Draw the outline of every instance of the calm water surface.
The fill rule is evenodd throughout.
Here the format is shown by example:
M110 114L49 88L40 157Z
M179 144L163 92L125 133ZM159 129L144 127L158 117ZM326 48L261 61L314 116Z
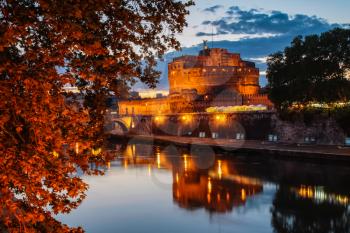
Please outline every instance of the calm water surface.
M210 147L193 147L188 149L171 146L160 146L131 142L127 145L112 145L108 152L116 155L116 159L107 165L105 176L84 176L85 181L90 185L87 197L78 209L74 210L68 215L60 215L58 219L71 226L81 226L88 232L159 232L164 233L193 232L296 232L350 232L350 166L315 164L303 162L282 161L250 155L240 155L235 152L225 153L215 153Z

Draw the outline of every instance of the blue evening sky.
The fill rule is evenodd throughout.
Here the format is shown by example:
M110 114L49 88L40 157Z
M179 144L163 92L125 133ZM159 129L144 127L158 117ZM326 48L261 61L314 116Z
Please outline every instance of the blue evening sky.
M183 46L189 46L201 42L203 38L199 38L193 35L198 30L192 27L199 26L204 20L220 18L231 6L236 6L243 10L248 11L252 9L256 9L262 12L268 13L274 11L279 11L292 16L299 14L306 15L310 17L315 16L323 19L332 24L350 24L350 0L274 0L195 0L196 5L190 9L191 14L187 17L189 26L182 35L179 35L178 39L182 42ZM237 39L237 36L231 35L231 37L215 36L213 40L219 40L229 38ZM214 7L219 6L213 13L204 9ZM211 33L213 29L211 26L206 28L207 33Z

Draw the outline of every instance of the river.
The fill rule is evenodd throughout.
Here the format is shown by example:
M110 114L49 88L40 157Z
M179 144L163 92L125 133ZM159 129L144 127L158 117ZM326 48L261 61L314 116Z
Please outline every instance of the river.
M86 198L80 206L67 215L59 215L57 219L70 226L81 226L88 232L118 232L125 233L148 232L175 233L186 232L190 233L199 232L261 232L298 232L350 232L350 165L312 163L305 161L277 160L267 156L259 156L252 154L242 154L235 151L215 151L211 148L194 146L190 148L178 147L171 145L156 145L134 141L124 144L112 144L107 150L115 155L115 159L107 164L104 176L83 176L90 187Z

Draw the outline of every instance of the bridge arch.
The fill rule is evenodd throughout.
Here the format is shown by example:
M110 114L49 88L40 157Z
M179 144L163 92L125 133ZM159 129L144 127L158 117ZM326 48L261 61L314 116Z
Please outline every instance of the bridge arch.
M125 134L129 131L127 125L126 127L126 123L120 120L116 120L114 121L113 122L113 129L114 133L119 134Z

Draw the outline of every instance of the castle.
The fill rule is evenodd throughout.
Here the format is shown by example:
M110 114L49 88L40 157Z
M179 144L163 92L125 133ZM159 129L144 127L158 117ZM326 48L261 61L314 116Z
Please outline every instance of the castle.
M259 77L259 69L255 67L255 63L242 60L239 53L230 53L226 49L218 48L209 48L204 41L204 45L198 56L183 56L175 58L168 65L169 96L163 98L128 100L119 101L119 114L126 115L130 114L141 115L148 115L200 112L204 112L210 107L219 107L249 105L264 105L268 107L272 107L271 103L268 99L266 94L260 94Z

